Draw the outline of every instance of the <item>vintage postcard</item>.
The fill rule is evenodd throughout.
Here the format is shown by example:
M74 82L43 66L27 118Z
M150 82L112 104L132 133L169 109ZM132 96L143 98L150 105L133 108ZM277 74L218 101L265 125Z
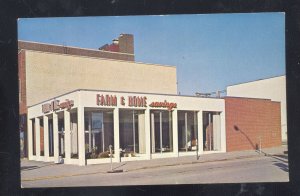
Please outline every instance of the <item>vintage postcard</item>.
M22 188L41 187L107 186L177 184L243 183L252 182L289 182L287 139L285 52L285 14L279 13L233 14L211 14L148 16L36 18L19 18L18 23L18 46L21 160L21 184Z

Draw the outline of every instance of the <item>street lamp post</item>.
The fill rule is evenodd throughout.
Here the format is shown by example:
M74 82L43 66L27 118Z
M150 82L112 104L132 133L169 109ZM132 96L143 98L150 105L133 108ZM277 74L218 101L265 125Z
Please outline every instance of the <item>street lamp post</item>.
M111 171L113 171L112 164L112 145L109 145L110 155L110 159L111 167Z
M259 154L261 154L261 136L259 136Z

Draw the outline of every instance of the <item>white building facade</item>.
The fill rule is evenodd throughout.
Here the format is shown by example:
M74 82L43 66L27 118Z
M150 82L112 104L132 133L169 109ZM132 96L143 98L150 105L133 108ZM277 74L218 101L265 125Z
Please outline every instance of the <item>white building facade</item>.
M225 99L205 98L190 96L167 95L161 94L120 92L114 91L76 90L32 106L28 107L28 132L29 160L48 161L57 163L62 160L66 164L86 165L104 163L109 163L112 156L112 162L144 160L168 157L173 157L218 152L226 152L225 113Z

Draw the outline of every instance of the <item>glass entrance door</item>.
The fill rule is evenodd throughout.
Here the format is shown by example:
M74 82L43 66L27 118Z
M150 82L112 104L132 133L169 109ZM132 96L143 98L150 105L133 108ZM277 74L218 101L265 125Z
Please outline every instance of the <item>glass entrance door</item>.
M54 156L54 142L53 137L54 139L53 133L54 135L53 130L53 120L49 115L48 117L48 126L49 142L49 156L52 157Z
M59 146L59 156L65 157L65 132L64 117L63 112L59 113L58 114L58 130Z
M70 139L71 145L70 143L71 149L71 158L78 158L78 124L77 113L77 109L72 109L70 113L70 129L71 135Z

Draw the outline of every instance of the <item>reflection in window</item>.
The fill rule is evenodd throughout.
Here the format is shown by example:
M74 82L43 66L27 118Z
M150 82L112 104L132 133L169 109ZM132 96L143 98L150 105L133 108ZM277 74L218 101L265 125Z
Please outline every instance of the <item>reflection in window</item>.
M114 142L114 137L113 114L113 110L97 109L90 109L86 108L84 113L85 123L85 150L87 159L104 158L110 158L109 147L111 145L113 150Z
M172 112L168 111L158 110L153 110L149 113L151 113L151 133L152 153L154 153L161 152L159 153L168 152L172 152L173 150L173 141L172 120Z
M191 111L178 111L178 147L179 151L193 151L197 150L197 112Z
M120 138L120 148L122 149L121 156L128 157L135 156L136 153L145 153L145 140L144 119L144 111L134 110L120 110L119 118L120 118L119 122Z
M220 119L220 112L203 112L203 150L206 151L212 151L221 150L221 138Z

